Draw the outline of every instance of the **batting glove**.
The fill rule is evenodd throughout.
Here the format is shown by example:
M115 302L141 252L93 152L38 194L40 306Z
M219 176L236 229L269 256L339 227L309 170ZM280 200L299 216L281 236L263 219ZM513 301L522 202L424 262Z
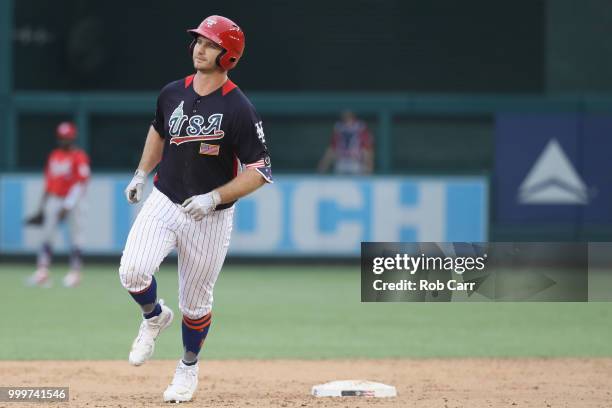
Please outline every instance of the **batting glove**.
M138 203L142 197L142 193L146 178L146 173L138 168L135 173L132 180L128 185L125 190L126 197L128 202L132 204Z
M196 221L202 220L205 216L213 211L218 204L220 204L221 200L220 194L215 190L206 194L193 196L184 201L183 205L183 211L191 216Z

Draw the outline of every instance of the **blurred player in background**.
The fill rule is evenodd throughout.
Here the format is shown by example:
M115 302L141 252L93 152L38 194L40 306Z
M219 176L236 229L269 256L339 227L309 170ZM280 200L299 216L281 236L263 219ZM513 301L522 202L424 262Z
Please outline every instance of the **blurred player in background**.
M354 175L360 175L371 174L374 168L373 139L366 125L363 121L357 119L353 112L349 111L344 111L341 116L341 120L335 124L331 142L324 155L320 161L318 167L318 171L322 173L326 173L333 162L335 174Z
M62 281L65 287L74 287L78 285L81 279L82 262L81 258L82 236L82 224L81 203L90 174L89 157L84 151L75 146L75 142L77 135L77 127L71 122L62 122L57 126L56 133L58 147L50 153L45 168L45 190L37 213L26 220L28 225L36 225L41 227L42 244L37 257L37 271L27 280L30 285L46 286L50 284L49 277L49 268L51 263L54 238L59 227L63 221L67 220L69 224L70 240L70 253L69 270Z
M139 367L152 356L156 339L173 321L173 311L157 298L155 273L168 253L176 247L178 254L179 306L182 316L182 337L184 353L177 365L173 379L163 394L164 401L182 402L191 400L198 384L198 355L208 334L212 319L213 289L228 250L233 221L234 202L271 181L271 167L261 119L248 99L228 77L228 71L236 66L244 50L244 33L234 22L222 16L210 16L189 32L193 38L190 47L195 73L165 86L158 97L156 115L149 130L140 162L132 180L125 190L129 203L139 202L147 175L157 166L153 191L148 197L131 228L119 268L121 283L141 307L143 319L129 355L129 363Z

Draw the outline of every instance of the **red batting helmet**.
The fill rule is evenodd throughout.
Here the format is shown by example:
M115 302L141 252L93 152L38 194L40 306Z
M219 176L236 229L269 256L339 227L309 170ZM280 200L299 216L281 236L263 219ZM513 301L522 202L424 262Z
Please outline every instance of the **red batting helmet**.
M198 36L204 36L219 45L223 50L217 59L217 63L223 70L229 70L235 67L243 53L245 45L245 37L243 32L237 24L227 18L221 16L213 15L203 20L197 28L188 30L188 31L194 38L190 46L191 53L193 56L193 49Z
M77 129L74 123L70 122L61 122L56 129L56 135L58 139L65 140L75 140L77 133Z

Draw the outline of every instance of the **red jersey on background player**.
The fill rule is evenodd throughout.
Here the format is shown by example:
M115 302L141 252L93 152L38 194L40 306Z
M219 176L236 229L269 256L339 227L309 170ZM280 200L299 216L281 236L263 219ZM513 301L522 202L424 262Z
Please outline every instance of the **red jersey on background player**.
M318 168L319 172L326 172L333 162L335 174L359 175L362 174L371 174L373 171L373 142L372 137L366 125L363 121L357 119L353 113L349 111L345 111L342 115L342 120L335 124L331 142L319 164Z
M49 276L49 267L51 263L53 242L59 226L65 219L69 222L70 242L70 268L63 280L64 287L73 287L79 284L81 277L82 217L80 204L90 175L89 157L83 150L76 147L75 142L77 134L77 127L72 122L63 122L58 125L56 132L58 147L50 153L45 168L45 189L38 212L27 220L27 225L42 225L42 244L37 257L37 270L28 280L28 284L45 286L50 285Z

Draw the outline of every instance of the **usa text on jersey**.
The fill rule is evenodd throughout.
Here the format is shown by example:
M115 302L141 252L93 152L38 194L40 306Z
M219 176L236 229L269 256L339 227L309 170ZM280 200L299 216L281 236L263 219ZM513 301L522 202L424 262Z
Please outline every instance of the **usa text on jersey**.
M198 141L217 140L224 138L224 133L221 129L223 114L217 113L210 115L207 120L208 124L204 126L205 122L204 117L200 115L194 115L189 117L183 113L183 107L184 101L181 101L179 105L174 110L169 120L169 132L171 137L170 144L179 145L183 143ZM181 130L185 122L189 122L185 131L187 135L180 136Z

